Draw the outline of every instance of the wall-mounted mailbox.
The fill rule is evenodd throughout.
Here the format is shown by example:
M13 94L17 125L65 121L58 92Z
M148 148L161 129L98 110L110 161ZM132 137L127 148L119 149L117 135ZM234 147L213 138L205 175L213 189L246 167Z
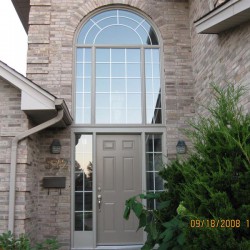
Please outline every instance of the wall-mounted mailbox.
M66 186L66 177L44 177L43 180L43 186L44 188L48 188L48 195L49 193L49 189L52 188L59 188L60 190L60 195L61 193L61 188L65 188Z

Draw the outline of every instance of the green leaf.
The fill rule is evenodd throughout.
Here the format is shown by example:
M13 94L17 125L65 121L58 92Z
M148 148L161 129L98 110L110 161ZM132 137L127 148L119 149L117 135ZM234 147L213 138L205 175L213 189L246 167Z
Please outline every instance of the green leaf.
M139 218L143 210L143 207L141 203L136 202L134 203L132 208L138 218Z
M145 227L147 224L147 217L145 213L143 213L140 215L139 222L138 230L143 227Z
M186 234L182 233L177 237L177 241L180 245L184 245L185 241L185 235Z
M169 207L170 203L171 203L170 200L169 200L159 203L158 208L159 210Z
M126 206L123 216L124 219L128 220L129 219L130 211L130 207L128 206Z

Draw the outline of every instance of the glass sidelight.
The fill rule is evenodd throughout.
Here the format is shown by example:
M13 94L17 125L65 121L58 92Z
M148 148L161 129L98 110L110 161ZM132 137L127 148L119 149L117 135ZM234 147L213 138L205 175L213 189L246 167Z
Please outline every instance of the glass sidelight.
M75 224L75 231L93 231L93 166L92 161L93 163L92 146L92 135L76 135L75 158L75 197L74 195L75 201L74 208L75 214L74 212L75 220L74 218Z
M163 182L162 178L161 178L158 173L163 166L162 156L163 158L162 149L162 135L160 134L146 134L146 182L147 192L155 193L155 192L164 190L163 189ZM156 208L156 204L157 205L155 200L151 200L147 203L148 208L152 209Z

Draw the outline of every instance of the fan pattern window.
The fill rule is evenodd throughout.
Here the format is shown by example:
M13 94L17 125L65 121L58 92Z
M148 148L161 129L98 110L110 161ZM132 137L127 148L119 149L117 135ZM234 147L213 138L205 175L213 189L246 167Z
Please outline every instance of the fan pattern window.
M82 28L78 36L76 52L75 117L76 123L81 124L157 124L162 123L161 91L160 82L160 50L156 33L152 27L142 16L126 10L117 9L102 12L92 17Z

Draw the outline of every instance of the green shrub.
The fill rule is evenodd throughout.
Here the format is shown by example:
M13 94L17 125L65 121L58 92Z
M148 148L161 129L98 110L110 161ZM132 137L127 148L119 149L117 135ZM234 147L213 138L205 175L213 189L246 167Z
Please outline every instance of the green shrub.
M29 238L25 235L21 235L17 238L15 238L13 234L9 231L0 235L0 248L2 248L4 250L55 250L59 249L59 245L56 239L47 239L43 242L41 243L37 243L35 247L32 248L30 242Z
M166 182L165 191L155 197L160 204L168 202L168 206L163 209L149 211L143 206L141 214L145 214L147 220L157 232L148 229L145 224L140 224L148 234L147 241L143 249L151 249L158 243L160 249L209 249L240 249L245 250L250 249L250 235L249 220L247 225L250 213L250 116L244 114L239 104L239 100L246 91L241 87L236 88L232 85L223 88L213 85L213 103L205 107L210 114L206 116L200 116L194 121L190 122L191 129L185 131L193 143L193 150L185 160L174 160L159 173ZM135 212L132 198L127 202L126 206ZM191 225L191 220L196 223ZM237 219L238 225L234 225ZM228 225L224 224L227 219ZM135 198L134 202L139 203Z

